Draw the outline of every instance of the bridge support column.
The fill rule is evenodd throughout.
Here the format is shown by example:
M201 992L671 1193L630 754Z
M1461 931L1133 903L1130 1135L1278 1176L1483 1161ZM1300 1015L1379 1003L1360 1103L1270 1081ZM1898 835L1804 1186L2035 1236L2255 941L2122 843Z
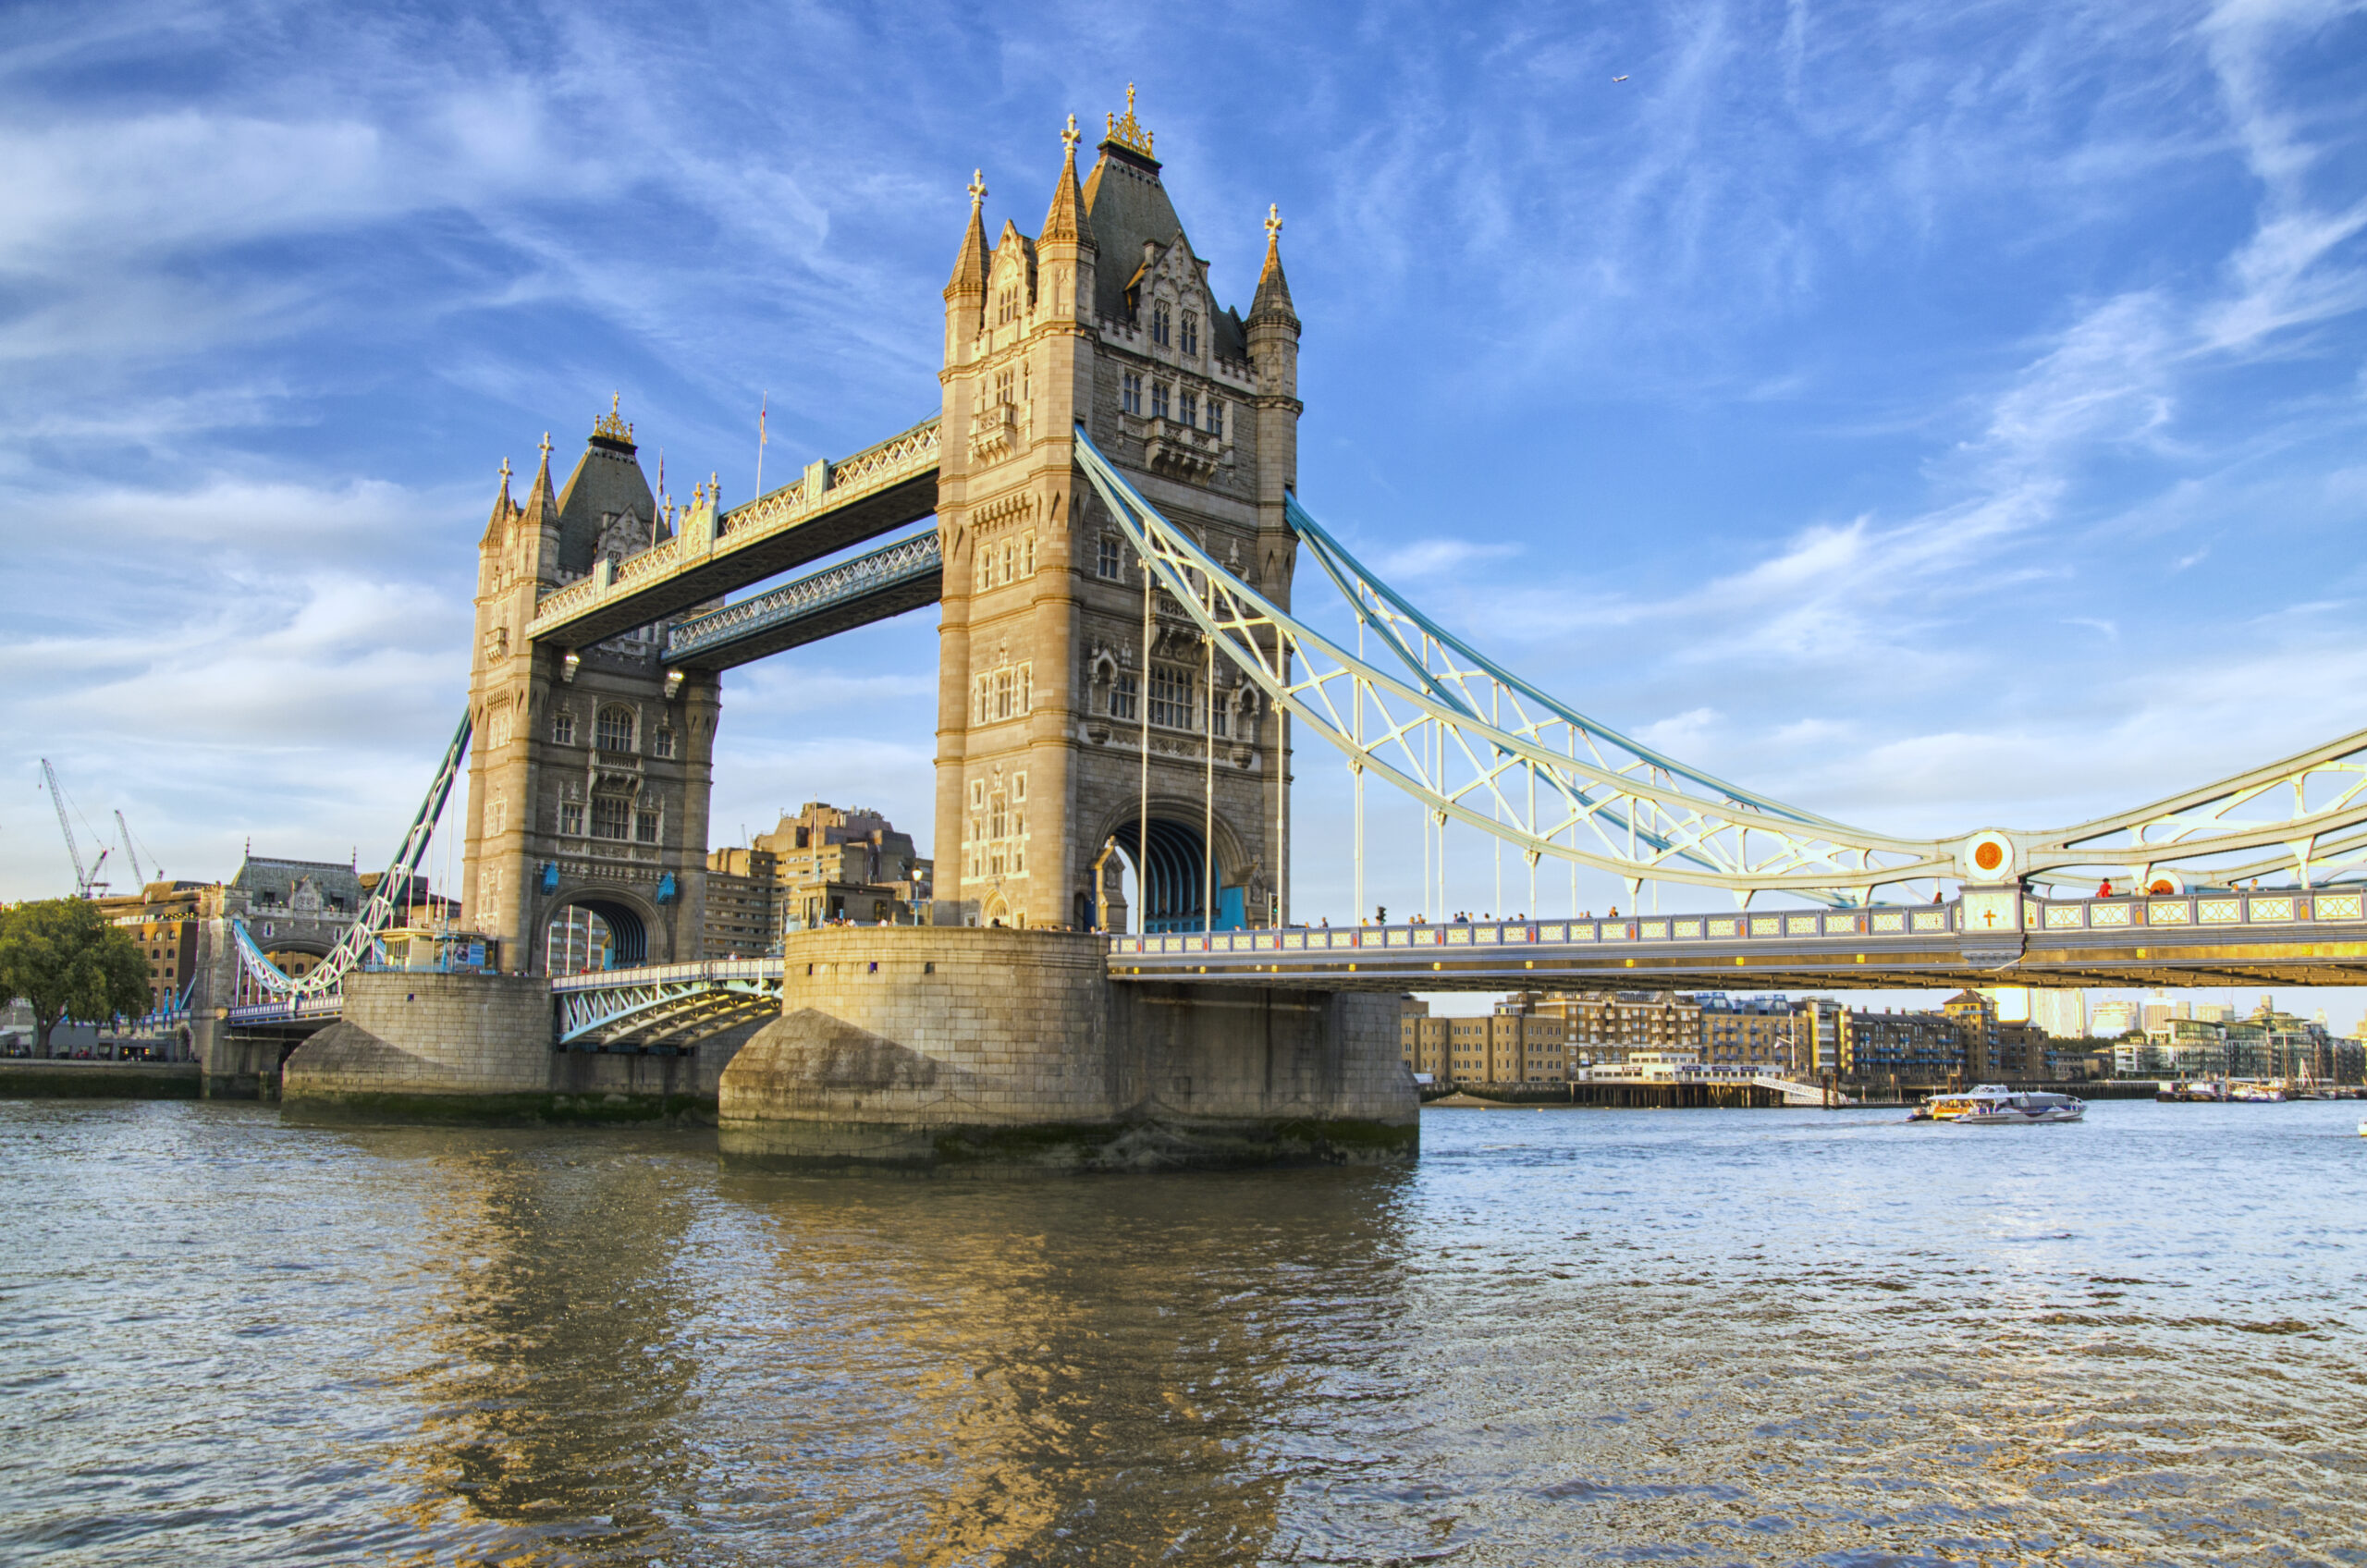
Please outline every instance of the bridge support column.
M1112 983L1098 938L1085 934L987 928L853 927L798 934L787 944L782 1017L755 1034L722 1074L718 1089L721 1148L734 1158L794 1166L887 1166L967 1171L1035 1168L1076 1170L1409 1160L1418 1146L1417 1096L1401 1060L1393 996L1222 986Z

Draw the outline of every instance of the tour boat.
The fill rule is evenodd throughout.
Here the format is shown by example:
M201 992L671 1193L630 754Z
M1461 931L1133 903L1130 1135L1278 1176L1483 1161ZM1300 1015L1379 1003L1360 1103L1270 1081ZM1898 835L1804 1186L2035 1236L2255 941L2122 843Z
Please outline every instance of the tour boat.
M1934 1096L1909 1119L1953 1122L1967 1125L1993 1125L2074 1122L2084 1119L2084 1102L2071 1096L2042 1091L2023 1092L2001 1084L1985 1084L1961 1095Z

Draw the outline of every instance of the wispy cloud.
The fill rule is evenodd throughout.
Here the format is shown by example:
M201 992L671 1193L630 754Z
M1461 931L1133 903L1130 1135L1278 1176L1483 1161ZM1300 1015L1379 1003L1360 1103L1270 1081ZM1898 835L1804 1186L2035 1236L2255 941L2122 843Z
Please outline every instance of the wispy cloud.
M91 803L127 802L173 861L218 872L250 828L306 853L379 844L400 824L459 704L475 540L499 458L575 439L614 388L672 472L752 486L755 394L771 392L775 464L852 449L935 406L941 287L978 165L993 209L1032 230L1049 194L1063 115L1092 120L1137 79L1180 209L1224 302L1245 304L1272 200L1303 316L1301 495L1424 606L1581 706L1703 766L1821 809L1914 829L2079 815L2367 722L2342 622L2367 595L2356 552L2367 384L2367 35L2356 3L2042 5L1751 9L1711 1L1596 15L1418 6L1196 14L1206 49L1158 49L1160 22L1065 0L1024 18L932 7L748 18L700 6L450 17L263 4L105 5L26 15L0 48L0 533L13 595L0 640L0 730L18 756L55 753ZM869 802L929 833L935 639L919 618L733 674L727 685L716 838L812 797ZM0 814L2 893L53 888L60 876L30 793ZM1306 766L1302 885L1325 887L1324 769Z

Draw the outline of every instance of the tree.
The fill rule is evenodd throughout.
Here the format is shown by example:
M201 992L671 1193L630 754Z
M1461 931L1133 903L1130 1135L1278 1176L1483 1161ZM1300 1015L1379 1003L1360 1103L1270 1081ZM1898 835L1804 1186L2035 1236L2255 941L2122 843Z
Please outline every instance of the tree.
M127 933L108 924L93 903L81 899L63 898L24 902L0 913L0 994L23 998L33 1011L37 1034L36 1055L49 1058L52 1031L64 1019L98 1023L116 1016L144 1011L151 1000L146 962L141 949Z

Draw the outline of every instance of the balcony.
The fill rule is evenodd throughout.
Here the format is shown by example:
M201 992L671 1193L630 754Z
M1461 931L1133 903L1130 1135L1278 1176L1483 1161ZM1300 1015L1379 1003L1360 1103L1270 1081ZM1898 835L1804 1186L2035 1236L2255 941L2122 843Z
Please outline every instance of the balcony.
M1147 466L1157 472L1193 482L1206 483L1227 459L1223 438L1163 415L1144 419L1129 416L1125 421L1126 432L1144 442Z

